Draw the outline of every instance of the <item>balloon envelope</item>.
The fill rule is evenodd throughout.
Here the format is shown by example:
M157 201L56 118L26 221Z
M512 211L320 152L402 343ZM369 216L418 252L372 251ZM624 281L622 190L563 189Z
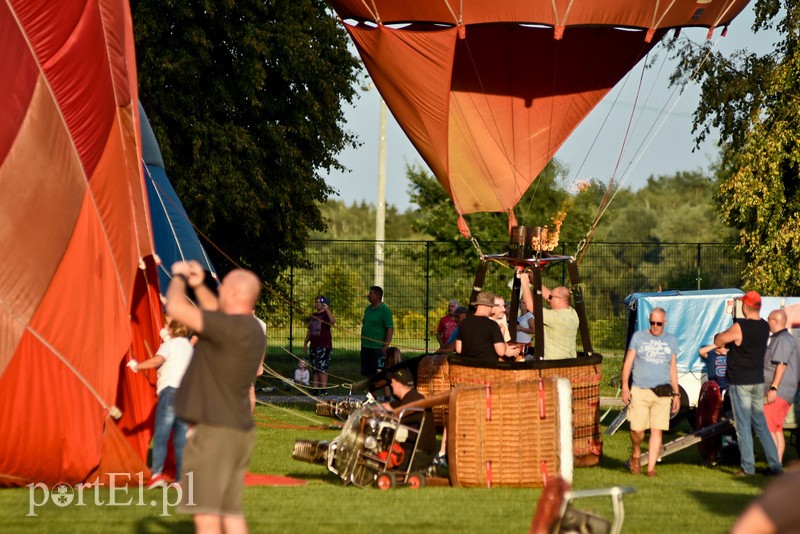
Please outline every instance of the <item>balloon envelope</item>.
M84 2L54 2L50 0L9 1L0 3L0 75L6 85L0 96L0 249L4 260L0 269L0 485L87 481L111 472L132 473L146 470L145 461L152 425L148 423L155 400L153 387L143 374L134 376L123 366L127 358L145 359L154 348L161 319L139 145L135 61L129 6L125 0L91 0Z
M601 99L664 35L667 29L687 26L724 27L747 5L747 0L710 1L592 0L577 2L570 0L463 0L455 1L407 0L329 0L350 34L369 73L397 121L450 195L459 214L487 211L511 211L532 182L570 134Z

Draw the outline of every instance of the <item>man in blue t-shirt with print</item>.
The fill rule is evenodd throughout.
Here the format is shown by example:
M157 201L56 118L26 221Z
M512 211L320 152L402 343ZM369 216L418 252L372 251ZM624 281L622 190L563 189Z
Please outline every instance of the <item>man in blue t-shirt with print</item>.
M650 329L635 332L627 350L622 372L622 400L628 407L628 417L632 446L632 454L630 460L630 472L638 475L641 470L641 447L646 429L650 430L648 465L647 476L656 477L655 468L661 447L663 431L669 428L670 413L676 413L680 405L680 399L676 361L678 343L675 336L664 331L666 323L666 311L661 307L651 310L649 321ZM632 375L632 386L628 386ZM662 390L656 394L654 388Z

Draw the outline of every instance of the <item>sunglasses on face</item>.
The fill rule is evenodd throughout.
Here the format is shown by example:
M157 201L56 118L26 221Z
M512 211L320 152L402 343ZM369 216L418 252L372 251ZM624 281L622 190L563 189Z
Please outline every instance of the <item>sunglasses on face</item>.
M663 326L664 323L663 322L655 321L650 321L650 325L659 327Z

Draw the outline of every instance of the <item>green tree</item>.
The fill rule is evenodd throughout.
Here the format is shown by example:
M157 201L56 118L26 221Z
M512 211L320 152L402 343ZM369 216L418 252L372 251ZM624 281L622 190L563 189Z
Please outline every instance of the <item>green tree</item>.
M682 69L701 65L699 72L702 82L702 96L695 114L695 126L698 144L704 140L713 127L719 129L723 153L717 198L722 219L739 230L739 250L745 257L746 265L743 275L746 287L773 294L797 294L800 290L800 221L797 214L800 205L798 132L800 128L800 7L796 1L757 0L754 5L756 17L753 30L757 32L774 28L779 38L772 51L762 56L748 50L737 51L729 60L718 53L709 54L704 62L697 61L708 53L704 48L686 49L681 52Z
M343 201L329 199L319 207L323 217L327 224L325 231L315 231L311 233L311 239L375 240L376 209L374 205L363 202L359 203L353 202L349 207ZM417 216L413 211L400 212L394 205L388 205L386 209L385 234L386 240L424 240L426 236L417 232L413 228L413 222Z
M566 180L567 169L556 160L552 160L543 170L517 204L515 214L519 224L530 226L546 226L553 227L553 220L559 212L565 212L567 216L562 227L562 240L566 236L581 235L586 229L576 233L571 218L574 206L573 199L563 185ZM430 173L418 167L407 167L406 173L410 183L409 197L417 206L414 228L438 241L452 241L462 240L457 225L458 218L453 203L442 186ZM503 213L475 213L464 216L472 234L482 243L487 242L508 243L508 216Z
M734 230L723 223L715 209L714 196L716 185L713 179L695 171L655 177L651 176L644 187L636 192L622 190L612 204L610 220L598 226L597 239L614 242L669 243L691 242L695 243L730 242L735 236Z
M354 99L353 81L361 67L347 49L347 35L321 0L139 0L132 5L139 65L140 96L162 148L165 163L176 190L194 224L235 261L255 269L266 281L273 281L286 266L300 264L309 231L325 228L318 206L332 191L320 175L340 166L335 155L356 141L344 128L343 104ZM214 258L222 272L232 267L217 254Z

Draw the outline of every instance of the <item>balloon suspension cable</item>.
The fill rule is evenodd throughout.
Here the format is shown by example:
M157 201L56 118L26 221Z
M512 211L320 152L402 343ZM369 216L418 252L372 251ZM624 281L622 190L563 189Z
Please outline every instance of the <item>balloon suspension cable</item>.
M164 202L165 197L169 201L172 206L179 213L184 213L185 211L181 206L177 205L171 197L154 178L146 162L142 159L142 164L145 170L147 176L156 191L159 203L166 216L167 214L167 207ZM178 239L177 232L171 219L167 216L171 232L174 239L181 258L185 260L185 255L182 247ZM204 261L214 279L217 279L217 273L211 270L211 262L204 248L200 247ZM156 261L157 267L170 278L172 277L171 271L158 258ZM199 236L201 233L191 221L186 218L187 222L194 228Z
M633 119L636 111L644 77L645 66L643 65L632 109L630 113L617 160L605 193L598 208L598 212L583 241L585 242L576 260L579 265L591 242L592 236L605 210L613 197L612 192L615 186L615 180L631 130Z
M719 35L711 44L703 58L689 76L681 83L677 84L670 97L662 108L656 120L653 124L634 155L634 157L626 168L626 170L620 182L620 186L626 182L650 146L663 128L669 115L672 113L686 93L685 88L690 83L696 78L700 70L709 57L715 47L720 37ZM667 111L666 107L668 103L677 92L677 97ZM615 199L621 188L617 188L609 203Z
M462 25L463 3L463 1L459 8L459 13L457 16L450 3L448 0L443 0L444 3L454 20L455 25L460 26Z
M667 119L686 93L685 87L694 80L709 57L720 37L718 36L712 43L701 60L688 78L676 86L670 98L677 93L677 97L669 109L665 112L669 98L662 108L656 120L635 152L634 157L628 165L612 195L606 200L608 193L612 189L610 184L594 222L583 241L585 245L576 260L579 264L591 240L592 235L599 221L613 201L622 189L623 184L625 183L665 124Z
M56 359L60 361L69 372L84 386L87 391L109 415L113 414L116 407L106 402L102 395L97 390L87 377L81 371L67 356L60 351L47 339L38 331L20 317L14 310L4 299L0 298L0 308L4 308L7 314L12 320L20 325L22 329L28 332L42 344Z
M223 250L193 223L188 217L184 209L177 205L169 195L165 195L165 198L176 208L178 213L190 224L197 234L201 238L216 250L232 265L236 268L244 269L244 267ZM291 308L297 310L302 310L302 307L284 296L275 289L261 281L261 288ZM364 336L354 330L335 325L325 320L321 320L322 323L327 324L341 332L347 334L369 341L378 341L383 342L383 340L373 340ZM395 344L394 346L406 351L423 353L427 350L423 348ZM215 280L219 277L216 272L210 273ZM310 318L314 313L306 313L303 309L302 313ZM155 182L152 184L158 189L160 189L159 185ZM479 253L481 249L477 246Z
M314 418L300 411L281 406L272 402L262 401L256 400L259 405L275 409L297 418L307 421L313 425L300 426L287 423L278 423L276 419L262 414L254 414L254 419L262 419L275 422L271 424L262 423L262 426L266 426L276 428L301 429L340 429L342 425L330 425L326 420L319 418Z
M307 390L297 384L291 379L282 375L265 363L261 365L266 373L293 387L303 394L321 402L321 399L309 394ZM332 389L337 387L341 387L347 389L350 384L348 377L339 376L329 372L325 372L328 376L342 381L338 384L333 384L329 385L325 388L317 387L312 389ZM316 368L309 362L293 353L281 344L276 344L272 346L277 346L285 353L298 362L302 361L306 361L310 372L321 372L321 370ZM267 336L270 341L274 341L272 337Z
M482 251L478 241L475 237L471 235L469 239L473 246L475 248L479 255L480 259L484 260L485 256Z
M579 250L576 254L578 264L580 263L590 244L595 230L606 211L622 189L623 184L625 183L663 127L667 118L678 104L685 93L684 89L696 77L703 65L707 60L716 44L716 39L706 52L703 58L688 78L673 90L670 100L677 91L678 97L673 103L669 110L665 112L667 105L662 106L661 111L645 137L645 139L636 150L634 157L627 166L621 178L615 187L614 182L630 130L631 121L635 112L638 102L644 75L644 65L642 68L642 72L637 89L632 112L625 135L626 142L624 142L610 181L599 207L595 219L585 237L579 245ZM658 127L654 129L656 122Z

